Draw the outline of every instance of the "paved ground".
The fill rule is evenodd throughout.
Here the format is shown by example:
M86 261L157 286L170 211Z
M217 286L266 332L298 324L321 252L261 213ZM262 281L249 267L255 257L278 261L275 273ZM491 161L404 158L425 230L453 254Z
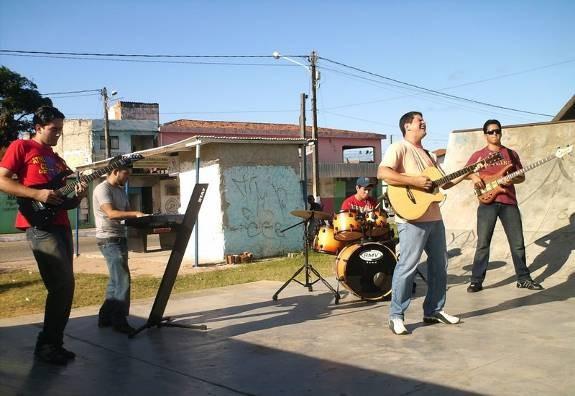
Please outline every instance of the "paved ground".
M534 292L514 288L511 266L495 262L483 292L471 295L465 292L469 268L460 254L451 258L448 297L448 311L463 316L465 322L459 326L423 325L421 308L425 286L421 281L405 321L413 334L401 337L392 335L385 325L389 302L364 303L348 293L337 306L323 285L312 292L294 283L285 289L276 303L271 298L281 282L260 282L173 296L165 312L186 324L207 324L207 331L172 328L150 328L132 340L106 329L96 327L97 306L76 310L66 330L66 345L78 354L76 361L61 369L33 362L31 355L41 315L0 320L0 395L118 395L179 394L210 395L268 395L337 394L341 395L410 394L572 395L575 388L575 303L575 276L571 268L563 268L545 280L546 291ZM134 323L144 325L153 300L139 300L133 306Z
M129 263L132 276L147 275L162 277L171 252L172 251L160 250L159 237L151 234L148 238L148 253L129 252ZM27 242L17 235L0 235L0 242L2 246L2 253L0 257L0 270L25 269L37 271L37 266ZM76 273L91 273L108 274L106 263L96 244L96 240L90 233L79 237L80 245L79 249L80 255L74 258L74 269ZM193 260L184 260L180 269L180 274L196 272L211 269L214 265L195 267Z

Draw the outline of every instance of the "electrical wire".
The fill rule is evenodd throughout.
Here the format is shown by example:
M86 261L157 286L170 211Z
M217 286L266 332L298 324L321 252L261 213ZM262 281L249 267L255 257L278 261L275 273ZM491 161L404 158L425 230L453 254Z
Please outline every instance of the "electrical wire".
M135 57L158 58L273 58L273 55L181 55L159 54L133 54L111 53L98 53L76 52L63 52L43 51L21 50L16 50L0 49L0 52L5 53L39 54L56 55L66 55L87 56L102 57L100 56L111 57ZM308 58L308 55L281 55L285 56L297 58Z
M336 65L363 73L391 82L404 86L422 91L431 94L462 101L494 108L521 113L542 116L549 117L553 117L553 115L522 110L504 106L496 105L488 103L455 95L449 94L417 85L381 75L377 73L372 72L348 65L344 63L329 59L329 58L320 57L318 58Z
M131 63L147 63L170 64L183 64L206 65L240 66L255 66L278 67L296 67L296 65L277 63L242 63L220 62L192 61L179 61L157 60L129 59L121 59L100 57L96 58L91 58L76 56L45 55L16 54L3 54L7 56L30 57L35 58L66 59L93 61L105 61Z
M101 92L101 89L91 89L89 90L81 90L73 91L59 92L43 93L40 95L44 96L53 95L74 94L78 93L95 92Z

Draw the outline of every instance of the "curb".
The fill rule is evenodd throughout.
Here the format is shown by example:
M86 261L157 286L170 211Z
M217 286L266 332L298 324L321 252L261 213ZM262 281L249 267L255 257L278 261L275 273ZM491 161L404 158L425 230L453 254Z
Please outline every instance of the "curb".
M11 234L0 234L0 242L9 242L26 241L26 233L22 232ZM96 229L94 227L89 229L78 229L78 237L95 237L96 233ZM75 238L76 232L73 228L72 233Z

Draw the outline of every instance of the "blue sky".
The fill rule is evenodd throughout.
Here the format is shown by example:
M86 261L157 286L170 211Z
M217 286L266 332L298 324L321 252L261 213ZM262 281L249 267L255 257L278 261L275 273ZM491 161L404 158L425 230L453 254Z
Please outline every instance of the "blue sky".
M307 55L313 50L318 51L321 77L318 95L318 126L392 134L399 139L397 121L402 114L411 110L422 110L428 124L427 146L432 149L446 146L448 134L453 130L480 127L487 118L498 118L504 124L548 121L549 117L519 113L439 97L336 65L331 60L404 82L483 102L538 113L555 115L574 93L575 71L575 2L571 1L328 1L155 1L141 0L85 2L77 1L0 1L0 48L5 50L186 55L263 55L269 58L207 60L211 62L245 63L241 66L185 63L147 63L12 56L0 52L0 63L34 81L43 93L106 88L117 91L122 100L160 103L161 122L185 118L193 119L293 123L298 123L299 93L309 91L309 75L306 70L285 60L275 60L270 56L275 49L286 55ZM54 98L55 104L70 118L101 118L102 106L99 95Z

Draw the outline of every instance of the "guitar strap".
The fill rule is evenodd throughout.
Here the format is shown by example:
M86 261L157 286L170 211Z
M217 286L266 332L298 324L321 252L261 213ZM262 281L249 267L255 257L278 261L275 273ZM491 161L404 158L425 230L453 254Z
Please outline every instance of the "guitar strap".
M513 172L520 169L518 166L517 161L517 154L512 150L506 147L505 148L507 151L513 167L510 171L511 172Z
M427 149L423 149L426 153L434 166L438 169L440 173L444 176L446 175L442 168L437 162L434 157Z

